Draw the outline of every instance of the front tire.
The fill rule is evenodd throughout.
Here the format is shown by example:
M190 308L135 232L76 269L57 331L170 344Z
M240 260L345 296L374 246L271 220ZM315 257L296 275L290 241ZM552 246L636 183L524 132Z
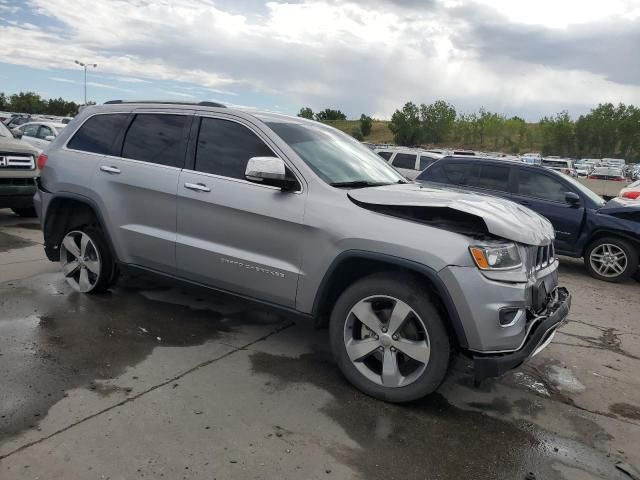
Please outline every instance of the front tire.
M100 230L92 227L85 227L80 229L73 229L64 236L59 248L62 271L68 284L77 292L90 294L102 292L109 288L115 279L116 266L103 234Z
M359 390L375 398L391 402L407 402L421 398L435 391L442 382L447 372L450 356L450 341L441 317L424 285L411 276L393 273L371 275L358 281L345 290L336 303L330 318L330 336L334 356L343 375Z
M614 237L603 237L592 242L586 250L584 260L587 270L591 276L597 279L610 282L619 282L625 280L633 275L638 269L638 253L634 246L625 240Z

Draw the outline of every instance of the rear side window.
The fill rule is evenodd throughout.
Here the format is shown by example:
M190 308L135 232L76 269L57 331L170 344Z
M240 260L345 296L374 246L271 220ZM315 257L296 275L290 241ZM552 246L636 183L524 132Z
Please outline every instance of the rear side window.
M168 166L182 166L184 160L186 145L186 126L192 117L185 115L159 114L137 114L126 134L122 151L122 157Z
M565 193L570 190L561 182L542 173L525 169L520 169L519 173L518 192L521 195L557 202L565 202Z
M391 157L392 156L392 152L385 151L383 152L377 152L378 155L388 161Z
M54 136L54 134L50 127L43 125L41 125L38 131L37 138L41 139L45 139L48 136Z
M468 185L479 188L501 191L508 191L509 187L509 167L505 166L489 165L485 165L479 164L474 173L469 180Z
M408 169L415 169L416 159L416 154L397 153L393 161L393 166L397 168Z
M88 119L80 128L69 142L67 146L71 149L100 154L113 155L112 146L116 137L125 126L129 114L125 113L118 113L116 114L104 114L96 115Z
M210 118L202 118L197 145L195 167L197 171L239 179L244 179L247 162L251 157L268 156L275 156L271 149L256 135L252 131L240 124L232 121Z

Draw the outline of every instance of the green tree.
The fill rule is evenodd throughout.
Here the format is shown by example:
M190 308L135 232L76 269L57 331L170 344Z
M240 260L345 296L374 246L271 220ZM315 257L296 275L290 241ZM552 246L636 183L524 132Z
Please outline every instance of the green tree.
M300 111L297 116L300 117L308 119L312 119L314 118L314 114L311 108L309 107L304 107L300 109Z
M361 132L360 128L354 128L351 133L352 137L354 137L356 140L361 141L364 139L363 133Z
M315 119L319 121L345 120L346 120L346 115L339 110L329 109L331 108L327 108L315 114Z
M10 96L10 109L15 112L19 112L35 114L41 114L46 113L47 102L44 100L37 94L33 92L21 92L18 94L14 94Z
M409 146L419 144L421 137L421 125L418 107L412 102L407 102L402 108L402 110L396 110L392 116L388 127L394 135L395 144Z
M562 111L554 117L545 117L539 121L541 132L543 145L542 146L542 153L546 155L553 154L563 156L572 155L575 151L575 126L568 114L568 111Z
M422 136L421 140L426 143L432 143L436 144L445 142L452 132L456 116L456 110L452 105L442 100L439 100L429 105L421 104L420 109L420 117L422 132Z
M360 118L360 123L359 128L360 132L363 137L367 137L370 133L372 128L373 122L372 118L364 114L362 114Z

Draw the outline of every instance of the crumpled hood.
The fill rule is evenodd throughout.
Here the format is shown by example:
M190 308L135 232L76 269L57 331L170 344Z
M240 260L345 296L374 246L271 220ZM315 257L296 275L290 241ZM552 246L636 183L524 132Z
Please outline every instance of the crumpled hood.
M27 143L12 137L6 137L0 136L0 153L30 154L36 156L38 155L35 148Z
M480 217L486 225L488 231L494 235L521 243L532 245L545 245L554 239L554 229L548 220L529 209L507 200L487 195L466 192L460 190L415 184L399 184L386 186L355 189L348 192L350 198L362 204L406 207L421 207L451 209Z

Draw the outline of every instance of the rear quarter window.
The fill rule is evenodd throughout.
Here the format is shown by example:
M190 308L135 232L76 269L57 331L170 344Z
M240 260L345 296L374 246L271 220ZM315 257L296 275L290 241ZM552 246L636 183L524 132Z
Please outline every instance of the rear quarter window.
M67 146L70 149L100 154L113 155L113 144L115 139L120 132L125 127L129 114L125 113L118 113L116 114L100 114L92 116L81 126L68 143Z

